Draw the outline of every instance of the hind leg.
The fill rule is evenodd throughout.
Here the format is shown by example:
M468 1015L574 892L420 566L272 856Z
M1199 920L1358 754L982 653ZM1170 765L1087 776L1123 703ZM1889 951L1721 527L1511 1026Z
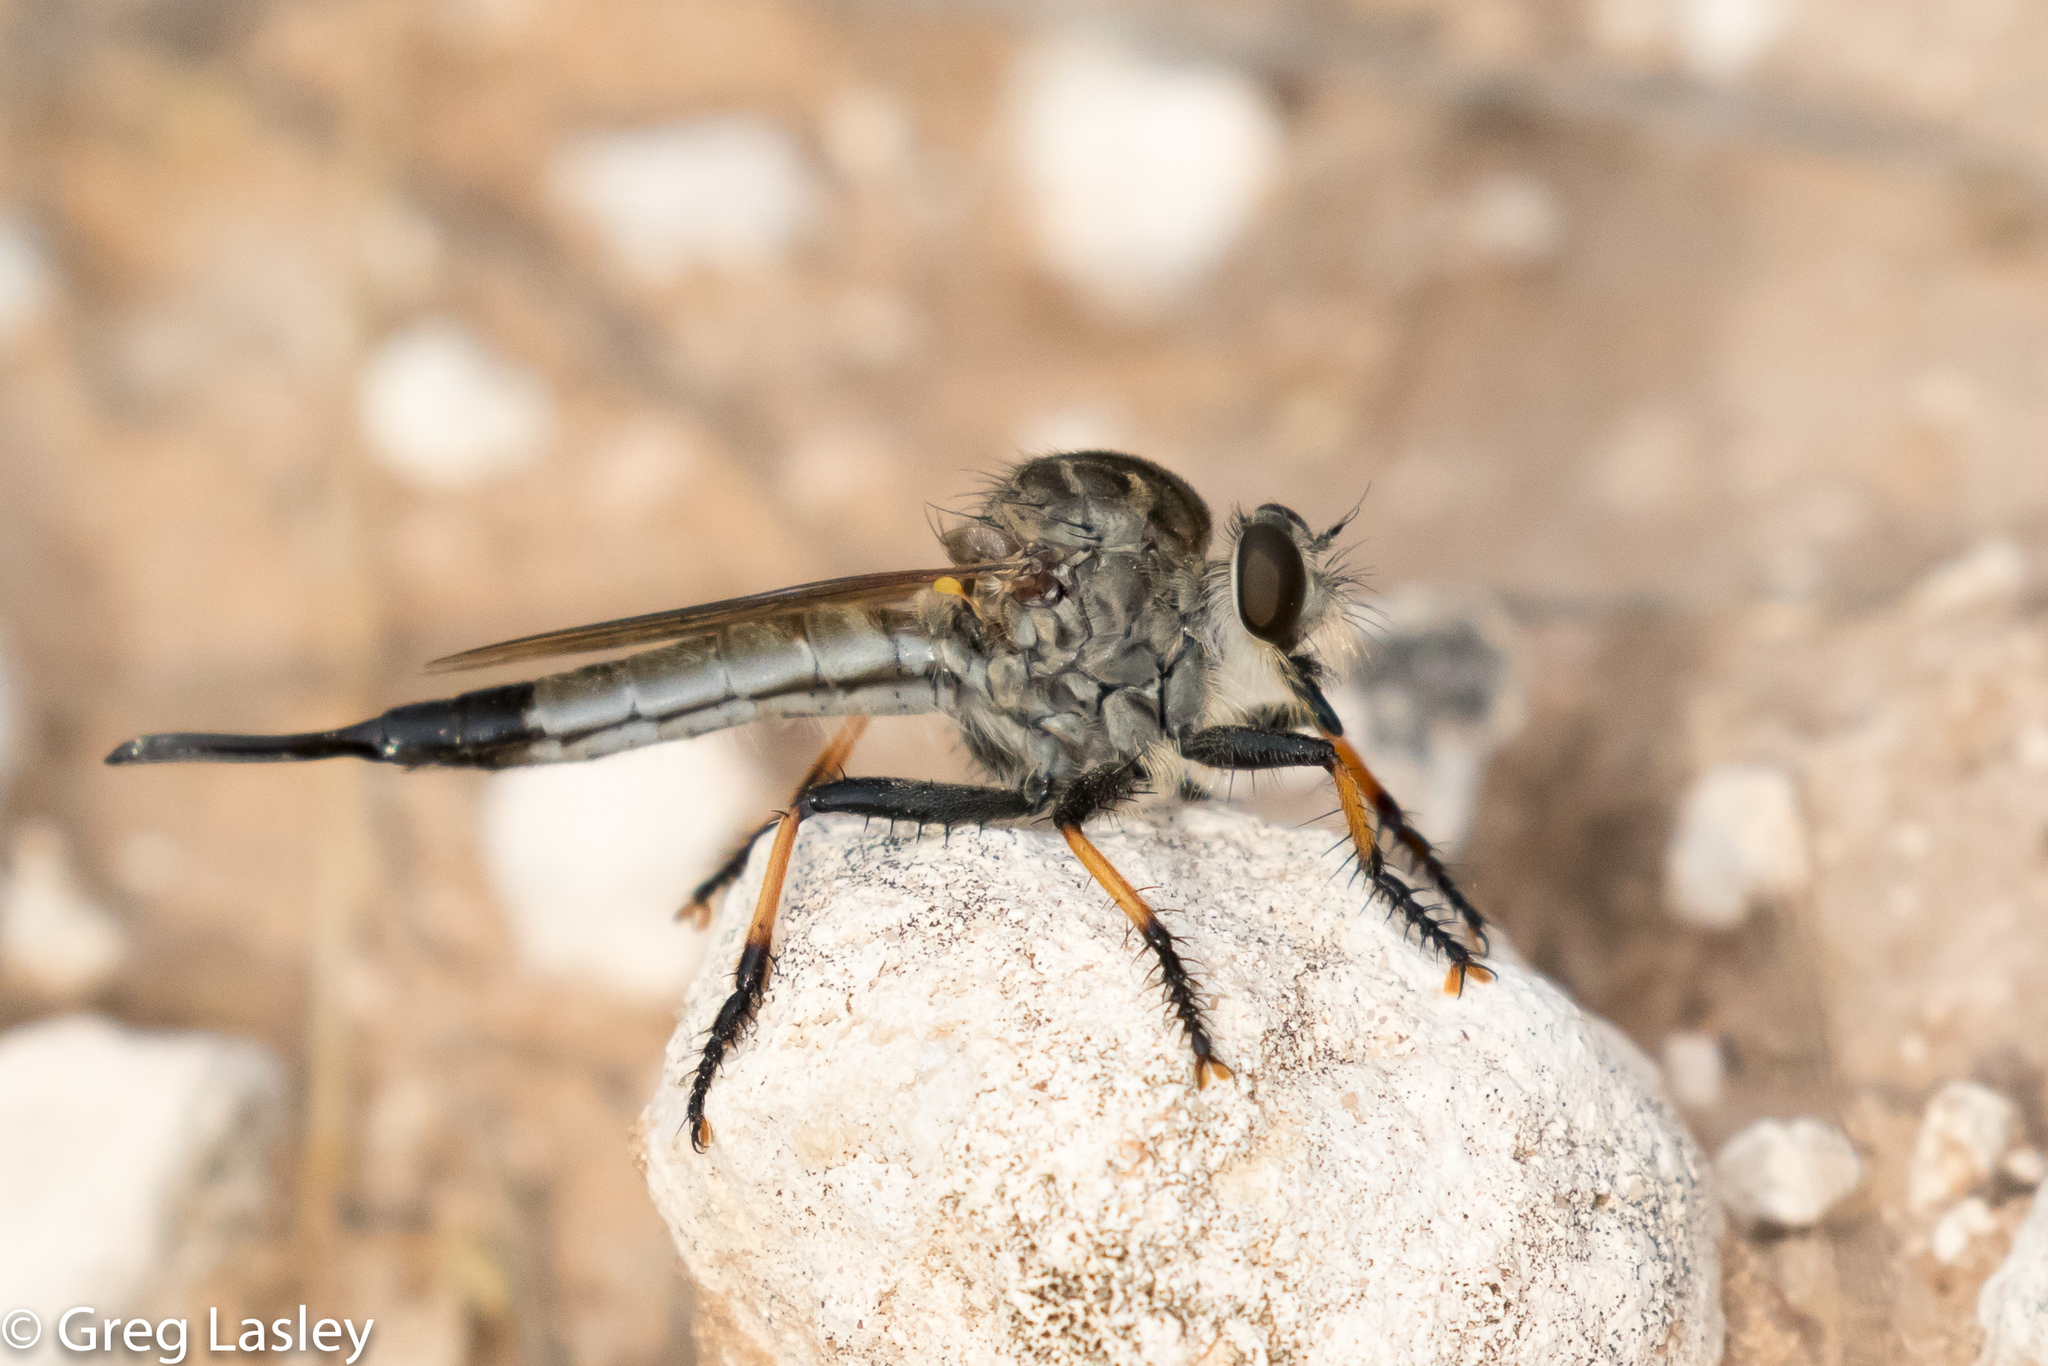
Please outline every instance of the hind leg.
M1196 987L1178 951L1176 940L1149 904L1082 832L1082 823L1091 816L1119 805L1131 796L1144 772L1134 764L1085 775L1062 791L1053 810L1054 823L1079 861L1126 915L1159 962L1162 982L1173 1016L1180 1025L1195 1058L1194 1078L1199 1090L1213 1078L1228 1080L1234 1072L1215 1055L1213 1037L1201 1010Z
M1031 814L1041 804L1014 790L881 778L855 778L827 782L804 791L776 824L775 840L730 993L711 1026L692 1084L687 1113L693 1147L701 1152L712 1142L712 1129L704 1113L708 1094L720 1064L756 1015L768 986L771 948L777 912L798 825L809 815L842 813L949 826L1013 819Z
M689 901L675 913L677 921L689 916L699 930L708 928L712 914L710 900L739 877L758 841L777 828L780 820L771 820L749 835L714 873L695 888ZM818 784L840 773L869 721L865 714L846 718L798 783L792 798L792 804Z

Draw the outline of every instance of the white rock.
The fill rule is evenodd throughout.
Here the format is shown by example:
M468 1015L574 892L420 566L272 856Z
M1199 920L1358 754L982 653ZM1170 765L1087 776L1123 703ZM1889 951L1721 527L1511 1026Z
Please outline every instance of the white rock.
M75 999L103 986L118 967L126 949L119 922L86 895L72 871L61 831L51 821L26 820L14 831L8 876L0 888L0 968L11 981L44 998Z
M790 250L816 215L818 195L812 174L788 132L759 115L733 113L676 124L586 135L570 142L557 153L551 173L552 189L562 202L591 223L623 266L645 279L663 283L700 267L727 269L771 261Z
M112 1317L145 1310L156 1297L174 1294L213 1264L268 1197L268 1148L283 1119L284 1070L270 1053L253 1043L203 1034L130 1031L96 1017L70 1015L0 1034L0 1253L0 1282L8 1309L23 1305L43 1315L43 1343L20 1361L57 1360L69 1354L53 1351L55 1316L73 1305L95 1305Z
M509 770L490 777L482 804L480 834L486 871L508 910L514 935L528 963L544 972L586 977L628 995L672 1001L703 957L706 936L673 920L694 886L724 861L738 839L768 817L773 796L730 737L705 737L633 750L592 761Z
M425 489L456 489L487 482L537 460L553 441L556 423L555 402L539 377L487 351L469 332L450 320L432 318L385 340L368 359L359 381L357 412L372 454L388 471Z
M1725 1062L1720 1040L1715 1035L1697 1031L1673 1031L1664 1041L1662 1048L1662 1071L1671 1095L1678 1104L1695 1109L1711 1109L1722 1103L1725 1087Z
M1014 152L1030 222L1045 269L1111 314L1147 316L1198 286L1239 240L1275 177L1282 144L1281 122L1269 96L1255 80L1233 69L1152 59L1096 39L1069 36L1044 43L1021 58L1015 75L1012 120Z
M2013 1138L2017 1109L2012 1101L1994 1090L1973 1082L1955 1081L1945 1085L1927 1104L1908 1170L1908 1204L1915 1211L1929 1211L1968 1192L1990 1178Z
M1759 765L1726 763L1698 777L1683 800L1667 853L1665 873L1667 906L1676 919L1704 929L1725 930L1739 926L1757 900L1796 893L1807 885L1810 874L1806 835L1794 781L1781 770Z
M1940 1217L1931 1230L1929 1243L1931 1255L1941 1265L1954 1265L1967 1252L1970 1241L1995 1231L1996 1221L1989 1206L1981 1197L1971 1196L1959 1202Z
M1791 17L1790 0L1678 0L1677 35L1683 62L1693 74L1713 78L1730 78L1744 74L1762 57L1783 33Z
M2003 1264L1985 1283L1978 1298L1977 1318L1986 1338L1976 1366L2037 1366L2048 1361L2048 1195L2039 1195L2015 1236L2010 1253Z
M12 214L0 213L0 347L6 346L48 314L56 301L57 291L53 273L27 223Z
M1135 885L1153 885L1186 954L1202 963L1219 1050L1238 1076L1197 1092L1185 1043L1164 1018L1147 956L1056 835L1029 828L892 840L852 819L807 824L798 843L777 937L775 976L759 1018L711 1089L712 1148L695 1155L683 1130L687 1089L704 1030L726 994L764 853L725 906L641 1128L651 1188L690 1270L764 1356L793 1366L830 1360L1100 1362L1715 1362L1722 1342L1711 1174L1680 1126L1553 984L1501 961L1499 981L1444 995L1445 968L1333 875L1324 833L1269 826L1224 809L1190 808L1169 820L1130 819L1094 839Z
M1853 1147L1838 1127L1819 1120L1804 1117L1788 1121L1764 1119L1753 1122L1728 1140L1714 1161L1723 1200L1730 1212L1743 1221L1797 1229L1814 1226L1833 1206L1852 1192L1860 1180L1861 1164Z
M2028 583L2029 569L2025 553L2008 538L1993 538L1928 572L1910 591L1907 599L1913 609L1932 616L1964 610L1982 604L2009 601L2019 595Z
M2000 1172L2006 1179L2019 1186L2030 1188L2040 1186L2048 1177L2048 1159L2039 1148L2030 1145L2010 1149L2000 1163Z

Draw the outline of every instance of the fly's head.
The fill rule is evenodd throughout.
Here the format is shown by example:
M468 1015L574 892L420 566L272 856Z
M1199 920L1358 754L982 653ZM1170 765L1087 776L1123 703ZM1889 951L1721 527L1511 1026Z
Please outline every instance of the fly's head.
M1359 638L1349 615L1352 580L1334 547L1349 518L1317 534L1292 510L1273 503L1232 518L1227 559L1211 562L1206 594L1209 646L1222 667L1225 701L1240 706L1280 698L1312 712L1320 729L1341 734L1341 726L1320 689L1332 663Z

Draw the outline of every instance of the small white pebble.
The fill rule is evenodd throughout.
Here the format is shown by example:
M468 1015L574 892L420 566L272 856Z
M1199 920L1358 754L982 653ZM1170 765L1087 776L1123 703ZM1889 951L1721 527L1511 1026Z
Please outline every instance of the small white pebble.
M2025 588L2028 578L2028 564L2025 554L2013 541L2003 538L1992 538L1929 571L1912 589L1907 598L1913 608L1928 615L1946 614L1986 604L2010 600Z
M1779 38L1790 19L1790 0L1679 0L1678 36L1681 54L1687 68L1697 75L1720 79L1736 77L1749 70Z
M1942 1265L1952 1265L1961 1259L1973 1238L1991 1233L1997 1225L1988 1204L1980 1197L1970 1196L1956 1204L1939 1218L1930 1233L1930 1250L1935 1260Z
M569 142L556 156L550 179L557 198L593 225L617 259L634 274L654 282L671 281L697 268L732 269L773 261L786 253L812 223L819 200L811 172L790 135L773 121L755 114L727 114L664 126L589 134Z
M485 788L479 832L486 871L507 908L514 935L528 963L544 972L589 978L629 996L666 1000L680 990L704 952L704 936L673 919L694 886L723 862L741 834L767 817L770 796L752 766L727 737L704 737L645 747L588 762L534 766L491 775Z
M372 455L388 470L416 486L441 489L468 487L494 479L539 459L553 440L556 421L553 399L541 379L487 351L469 332L449 320L436 319L420 323L386 340L370 357L359 380L358 413Z
M126 951L120 924L84 893L72 871L63 834L51 821L36 819L22 822L14 834L10 873L0 889L0 967L6 975L42 996L69 1000L85 995L103 985L117 969Z
M1041 259L1049 272L1112 314L1144 316L1158 311L1196 287L1237 244L1275 177L1282 148L1282 126L1270 95L1250 76L1224 67L1156 59L1088 38L1063 38L1029 51L1017 66L1012 122L1015 157Z
M1720 1040L1714 1035L1697 1031L1676 1031L1666 1037L1661 1050L1663 1074L1671 1095L1680 1105L1701 1110L1714 1108L1722 1102L1725 1088L1725 1065Z
M2012 1139L2017 1110L2011 1099L1975 1082L1953 1081L1942 1087L1927 1105L1908 1169L1908 1205L1916 1211L1929 1211L1965 1194L1990 1177Z
M1757 900L1792 893L1806 887L1810 874L1806 835L1793 779L1779 769L1756 764L1724 763L1699 776L1685 796L1667 852L1665 874L1667 905L1676 920L1705 929L1726 930L1739 926Z
M1804 1117L1790 1121L1763 1118L1742 1129L1724 1145L1714 1161L1724 1204L1736 1218L1795 1230L1814 1226L1835 1205L1853 1191L1861 1177L1861 1164L1851 1143L1837 1127L1822 1121Z
M54 274L27 224L14 215L0 212L0 347L9 343L47 315L55 303L57 292Z
M2048 1177L2048 1159L2039 1149L2030 1145L2010 1149L2000 1163L2000 1172L2008 1180L2019 1186L2031 1188L2040 1186Z
M1555 255L1563 238L1564 218L1556 196L1546 184L1530 176L1509 172L1496 172L1479 177L1467 190L1460 217L1467 244L1481 257L1510 266L1533 266Z

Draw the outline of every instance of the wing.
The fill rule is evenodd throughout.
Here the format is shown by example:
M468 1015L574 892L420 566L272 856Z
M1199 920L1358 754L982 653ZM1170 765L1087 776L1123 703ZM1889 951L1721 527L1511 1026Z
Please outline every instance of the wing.
M778 616L817 605L862 603L901 597L921 588L989 576L1007 577L1036 569L1036 561L1026 555L1011 559L927 569L884 572L816 582L743 597L538 634L473 649L432 661L426 668L433 673L465 671L526 660L676 640L738 622Z

